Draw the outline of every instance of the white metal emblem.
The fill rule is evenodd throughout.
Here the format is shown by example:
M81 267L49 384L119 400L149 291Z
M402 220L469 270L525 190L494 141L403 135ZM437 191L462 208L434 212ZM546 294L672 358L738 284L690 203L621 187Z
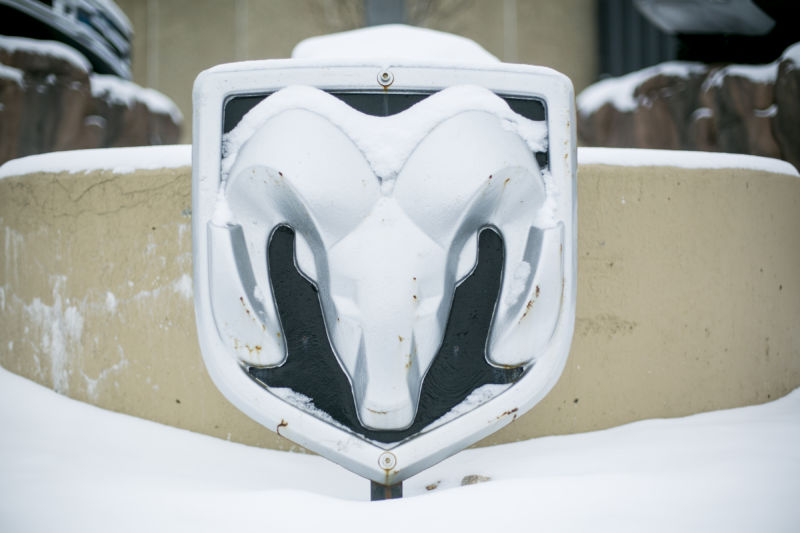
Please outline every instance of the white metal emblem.
M507 424L539 401L556 382L567 357L573 329L575 302L575 157L573 96L570 81L549 69L508 64L482 68L434 68L410 65L310 65L293 60L223 65L202 73L194 87L193 220L196 315L204 360L217 386L238 407L260 423L380 484L395 484ZM509 372L507 380L478 382L443 413L435 412L436 383L457 372L466 346L458 337L471 338L469 349L491 373ZM495 234L499 270L483 276L497 289L475 293L489 295L484 319L478 311L456 318L457 292L481 269L485 232ZM341 101L344 93L364 98L416 94L417 104L391 116L369 116ZM305 356L299 372L311 372L322 385L319 399L285 385L284 369ZM223 109L236 97L259 100L224 136ZM510 109L507 98L539 101L547 115L533 121ZM340 407L327 398L340 382ZM379 83L388 72L392 82Z

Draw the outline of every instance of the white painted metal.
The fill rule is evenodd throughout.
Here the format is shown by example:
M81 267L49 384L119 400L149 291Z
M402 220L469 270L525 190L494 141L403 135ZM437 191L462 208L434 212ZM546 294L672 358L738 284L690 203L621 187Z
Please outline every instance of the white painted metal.
M379 483L395 484L504 426L538 402L557 381L567 357L574 324L576 259L575 142L573 91L569 79L547 68L494 64L479 67L408 64L321 63L296 59L223 65L204 72L197 79L194 92L193 211L194 277L197 324L204 360L216 385L235 405L257 421L361 475ZM477 230L489 224L502 233L506 248L504 276L486 351L491 364L528 367L523 377L506 391L442 424L435 424L397 444L372 442L310 411L285 402L253 381L241 368L242 364L280 365L285 356L279 321L268 283L265 259L267 238L276 225L286 223L296 229L298 269L318 286L325 322L340 363L350 379L359 417L365 427L402 430L415 416L421 382L440 344L454 287L475 266ZM540 170L523 135L509 125L509 117L468 104L421 134L410 154L395 171L381 173L349 129L328 112L336 103L319 107L294 105L264 119L222 165L222 107L231 96L272 92L290 86L310 86L325 90L381 90L380 75L387 70L393 77L389 91L430 91L458 85L478 86L506 96L535 97L546 101L549 172ZM390 116L367 123L378 145L393 138L379 128ZM435 115L427 99L404 113L412 119ZM379 458L389 449L395 461L391 469Z

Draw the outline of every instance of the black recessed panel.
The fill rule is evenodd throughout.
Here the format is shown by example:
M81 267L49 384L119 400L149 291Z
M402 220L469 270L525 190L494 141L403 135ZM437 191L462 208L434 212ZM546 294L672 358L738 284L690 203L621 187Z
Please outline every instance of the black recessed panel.
M272 387L287 387L312 399L314 405L351 430L368 438L383 442L396 442L416 433L465 399L474 389L486 384L506 384L515 382L524 374L524 368L503 369L488 365L485 353L486 342L501 282L504 256L502 239L494 230L484 229L480 234L478 264L474 271L456 290L442 344L423 382L417 415L411 427L400 431L376 431L365 428L358 420L350 385L333 352L324 324L316 287L299 274L294 263L294 230L283 225L273 233L268 248L269 274L288 350L287 360L282 366L271 368L248 367L247 372L257 381Z

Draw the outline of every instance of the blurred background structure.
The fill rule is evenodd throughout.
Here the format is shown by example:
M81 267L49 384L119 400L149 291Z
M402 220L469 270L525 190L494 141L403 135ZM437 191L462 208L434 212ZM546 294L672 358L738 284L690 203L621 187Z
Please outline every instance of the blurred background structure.
M191 133L188 122L191 109L191 86L198 72L217 64L234 61L290 57L293 47L307 37L350 30L369 25L392 23L405 23L461 35L472 39L503 61L550 66L568 75L579 90L594 82L598 70L596 4L595 0L565 0L557 2L533 0L506 0L498 2L470 0L197 0L119 0L118 4L129 17L134 28L132 72L135 82L162 91L177 103L187 120L182 137L182 142L189 142Z
M800 72L792 55L783 52L800 38L798 3L772 0L504 0L492 2L477 0L116 0L116 5L110 0L0 0L0 34L61 40L86 56L95 73L116 75L164 94L177 106L172 111L163 100L153 114L140 111L122 122L117 119L138 102L150 101L130 85L127 90L107 91L102 108L117 105L115 113L97 111L98 104L85 103L86 113L75 113L83 134L69 136L55 113L63 98L42 106L42 98L28 98L26 110L15 117L26 138L47 137L49 131L61 130L59 139L8 148L12 125L1 126L0 161L42 151L107 146L191 142L191 89L198 72L217 64L236 61L290 57L294 45L308 37L381 24L402 23L453 33L472 39L503 61L549 66L571 77L577 94L598 81L674 60L704 63L704 68L687 67L650 70L579 98L579 140L582 145L661 148L738 152L781 158L800 165ZM46 92L51 90L41 66L7 62L0 46L0 63L29 73L26 85ZM8 100L16 82L0 72L0 119L17 105ZM730 63L765 65L761 71L719 70ZM83 89L98 95L102 81ZM26 23L35 11L42 25ZM103 60L105 46L117 59ZM59 31L54 19L66 20ZM33 131L25 122L41 124ZM34 122L24 116L38 113ZM123 134L134 128L136 135Z

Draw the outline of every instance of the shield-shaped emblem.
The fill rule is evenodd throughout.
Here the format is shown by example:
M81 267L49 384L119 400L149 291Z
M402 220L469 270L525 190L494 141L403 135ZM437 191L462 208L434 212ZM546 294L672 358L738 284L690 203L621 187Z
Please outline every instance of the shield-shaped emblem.
M204 361L215 383L231 402L261 424L377 483L393 485L504 426L535 405L557 381L568 355L574 325L576 260L575 137L572 85L566 77L546 68L515 65L450 68L416 65L312 64L289 60L223 65L200 74L194 88L193 205L194 275L197 324Z

